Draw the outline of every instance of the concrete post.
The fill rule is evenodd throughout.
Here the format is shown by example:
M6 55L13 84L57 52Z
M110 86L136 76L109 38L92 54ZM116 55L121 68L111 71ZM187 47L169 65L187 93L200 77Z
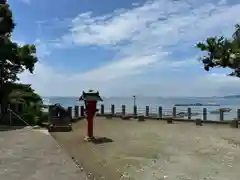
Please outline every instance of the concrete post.
M115 114L115 105L113 103L111 106L111 115L114 116Z
M188 114L188 118L190 121L191 117L191 108L188 108L187 112Z
M81 106L80 111L81 118L82 117L84 117L84 106Z
M145 121L145 120L144 116L138 116L138 121L140 122Z
M133 109L133 114L135 118L137 115L137 106L134 106Z
M231 121L230 122L230 127L234 128L238 128L238 121L239 120L235 119Z
M207 108L203 108L203 121L206 121L207 119Z
M147 118L149 115L149 106L146 106L145 114Z
M177 117L176 116L176 107L174 105L172 113L173 118Z
M124 105L122 105L122 116L125 116L126 114L126 106Z
M79 117L79 106L75 106L74 111L74 117L77 118Z
M167 120L167 124L173 124L173 120L174 119L170 118L165 119Z
M72 107L69 106L67 110L70 118L72 119Z
M237 120L240 120L240 109L237 109Z
M101 115L104 115L104 106L105 105L101 104L101 110L100 111Z
M224 119L224 111L222 110L220 110L220 121L223 121Z
M202 120L200 119L196 119L195 122L196 125L198 126L202 126Z
M158 118L161 119L162 119L162 107L160 107L162 106L158 107Z

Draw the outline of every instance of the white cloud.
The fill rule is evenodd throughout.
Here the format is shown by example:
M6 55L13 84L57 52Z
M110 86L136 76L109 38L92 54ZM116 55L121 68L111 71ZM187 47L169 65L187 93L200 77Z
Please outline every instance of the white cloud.
M37 52L37 56L40 58L44 58L46 56L51 54L51 52L48 46L48 43L43 42L39 39L37 39L32 43L36 45Z
M229 92L237 93L240 89L240 79L232 77L225 76L225 74L207 73L200 76L192 76L190 73L188 77L175 76L171 77L166 76L161 72L164 68L171 69L168 71L174 72L178 71L187 66L189 67L193 66L192 61L188 60L181 63L177 62L170 64L166 62L161 62L161 66L154 70L158 72L151 76L146 77L147 73L143 74L136 72L131 73L126 71L126 76L122 76L117 78L111 76L111 70L107 71L104 68L90 71L86 73L79 73L71 74L57 71L46 64L38 63L36 65L35 74L24 73L20 75L21 81L24 82L31 83L36 90L41 94L47 96L49 95L54 96L78 96L82 90L95 89L100 91L103 96L128 96L134 94L140 95L161 96L211 96L222 95ZM139 73L136 77L134 73Z
M166 53L170 54L173 52L169 46L176 46L179 48L183 47L191 49L196 42L205 38L209 35L215 35L221 33L229 35L232 31L234 26L238 21L235 17L240 14L240 4L233 6L228 6L223 3L217 4L208 3L196 4L183 1L155 0L147 3L142 6L134 8L130 10L116 10L114 13L96 17L89 13L80 14L75 18L73 19L68 33L62 37L61 44L69 45L71 43L82 46L87 45L104 45L112 49L117 50L116 57L118 58L113 61L117 64L115 65L110 65L112 71L111 76L115 76L122 72L122 68L118 69L119 64L124 64L128 61L139 65L131 66L133 72L140 68L140 64L146 68L145 63L140 63L144 60L149 61L149 57L154 57L155 60L150 63L156 63L164 59L169 60L166 56ZM106 68L106 71L109 71L109 64L105 67L101 67L100 69ZM126 71L128 71L130 67L126 65Z
M191 51L192 46L198 41L206 38L207 36L220 34L229 35L232 33L234 25L240 21L236 17L240 16L240 4L228 5L226 1L208 0L202 1L183 1L153 0L129 10L120 9L106 15L96 16L90 12L83 13L74 18L71 23L67 33L54 42L59 46L80 46L92 45L103 46L109 50L116 50L116 57L108 63L101 67L90 70L85 73L76 73L68 74L57 72L54 69L43 64L38 64L36 68L36 75L32 76L25 74L21 75L23 82L32 82L35 88L45 95L77 95L84 88L95 88L99 89L107 95L122 94L132 94L132 91L137 91L143 95L147 88L151 94L166 95L198 95L219 93L219 88L231 84L231 87L237 86L237 80L230 80L229 77L209 76L200 76L192 75L192 79L187 76L188 84L192 83L192 86L186 87L184 77L176 75L185 67L195 61L195 56L185 61L176 61L178 55L174 51L177 49L181 49L185 52ZM145 77L146 72L163 70L166 68L176 70L175 79L171 77L171 82L168 81L170 78L158 72L159 81L156 81L157 78L150 78L145 82L141 82L141 78ZM41 50L48 52L47 48ZM176 93L176 86L178 90Z
M80 14L75 18L72 21L71 27L68 34L64 35L62 40L66 43L73 43L79 45L93 44L94 45L115 45L124 41L138 41L145 42L146 36L151 41L156 38L158 39L158 44L163 46L175 44L181 41L190 41L205 38L206 35L213 34L220 28L226 32L231 31L234 24L240 22L235 17L239 14L240 4L233 6L228 6L223 3L217 4L207 3L203 4L199 7L195 7L184 1L157 0L152 2L147 3L143 6L135 8L131 10L126 10L116 11L113 13L101 16L93 16L91 12Z
M187 10L188 6L184 3L172 3L171 1L163 0L158 0L160 1L149 2L140 7L137 7L131 10L117 10L113 13L101 16L94 17L91 12L80 14L72 20L72 24L69 30L69 34L63 36L63 40L77 44L84 44L82 45L91 44L97 45L115 44L122 41L127 40L127 41L131 40L141 32L152 32L153 28L146 27L155 22L160 22L168 18L167 15L180 11ZM166 30L165 33L168 33L169 27L163 28Z

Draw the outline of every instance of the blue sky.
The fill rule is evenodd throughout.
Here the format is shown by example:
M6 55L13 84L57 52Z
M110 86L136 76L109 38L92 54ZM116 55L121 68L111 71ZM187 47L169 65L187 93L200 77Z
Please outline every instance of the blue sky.
M13 34L13 40L22 44L27 43L34 43L37 47L37 55L39 59L33 75L26 72L20 75L21 81L25 83L30 83L42 96L78 96L82 90L91 88L99 90L105 96L129 96L133 95L164 96L204 96L223 95L235 93L239 93L240 87L239 79L225 76L227 69L222 69L205 72L201 64L197 60L201 53L194 46L196 42L201 41L212 35L224 35L230 37L233 32L235 24L239 23L240 11L240 2L236 0L171 0L153 0L149 1L139 0L62 0L9 0L10 7L13 11L15 21L17 25Z

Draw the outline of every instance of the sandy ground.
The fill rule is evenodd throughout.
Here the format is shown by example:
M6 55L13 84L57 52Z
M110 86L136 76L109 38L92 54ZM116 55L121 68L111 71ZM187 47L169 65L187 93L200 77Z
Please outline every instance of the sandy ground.
M40 129L36 130L25 128L14 130L14 129L6 131L8 129L0 127L0 179L3 180L87 180L87 174L80 170L68 155L58 144L46 130L42 130Z
M81 163L87 171L93 173L97 179L117 180L124 179L149 180L215 180L240 180L240 130L231 128L227 125L218 125L210 124L199 127L192 123L182 123L178 122L174 124L167 124L163 121L159 120L150 120L143 122L138 122L135 120L121 120L117 118L111 119L100 118L98 117L95 122L95 135L99 137L106 137L112 139L113 142L98 144L84 142L83 139L86 133L86 121L84 120L74 124L74 131L66 133L51 133L57 140L76 161Z

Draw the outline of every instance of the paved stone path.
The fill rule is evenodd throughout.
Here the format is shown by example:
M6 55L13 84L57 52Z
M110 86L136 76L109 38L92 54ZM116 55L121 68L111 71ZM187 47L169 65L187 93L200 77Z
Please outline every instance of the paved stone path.
M6 131L0 128L0 179L3 180L64 180L87 180L87 175L82 171L76 165L69 156L65 153L63 149L59 147L56 141L50 136L46 130L37 130L27 128L21 129L16 130Z

